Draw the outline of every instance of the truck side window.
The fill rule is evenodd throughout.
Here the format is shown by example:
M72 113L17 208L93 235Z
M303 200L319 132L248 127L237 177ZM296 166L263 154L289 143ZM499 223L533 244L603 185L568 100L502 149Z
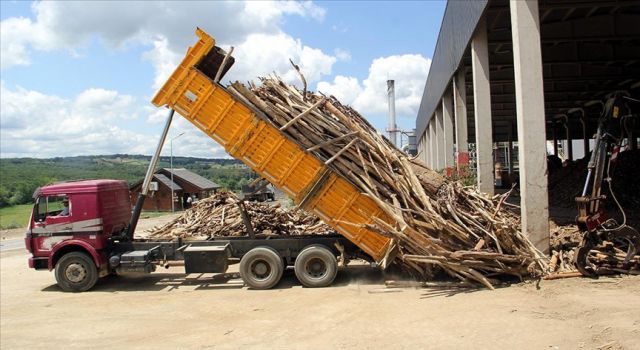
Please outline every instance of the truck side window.
M38 199L36 221L40 222L45 220L47 217L56 216L66 216L70 215L70 204L67 196L63 195L54 195L56 196L39 197Z
M69 210L70 204L67 196L63 195L57 195L53 196L47 196L47 216L69 216ZM66 210L65 207L65 202L66 204Z

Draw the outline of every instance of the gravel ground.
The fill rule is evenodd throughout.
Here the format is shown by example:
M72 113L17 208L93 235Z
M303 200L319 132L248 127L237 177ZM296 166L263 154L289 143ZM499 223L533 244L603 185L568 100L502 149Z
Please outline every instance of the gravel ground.
M292 271L287 271L282 281L275 289L264 291L247 290L234 273L238 265L231 266L230 273L218 275L202 274L183 275L179 266L141 277L110 277L99 281L94 291L78 294L60 292L51 273L29 270L26 263L28 255L23 249L0 253L0 339L1 349L47 348L84 349L128 348L261 349L268 348L291 349L378 349L382 348L487 349L507 348L532 349L638 349L640 345L640 277L602 278L598 280L574 279L528 283L491 291L485 290L461 293L411 288L394 290L385 289L381 272L364 265L355 265L342 270L331 288L311 289L300 287Z

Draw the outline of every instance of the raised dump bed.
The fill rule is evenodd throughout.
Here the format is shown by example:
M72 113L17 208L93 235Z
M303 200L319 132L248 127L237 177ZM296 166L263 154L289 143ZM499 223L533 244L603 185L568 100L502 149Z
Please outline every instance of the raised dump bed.
M319 216L322 220L359 247L384 267L389 263L390 239L365 228L363 224L373 224L373 216L388 222L392 222L373 200L359 193L354 185L339 176L327 165L272 124L264 114L241 96L214 82L213 78L222 62L222 55L213 38L197 28L198 42L188 50L186 56L152 101L155 106L169 106L191 122L225 148L230 155L238 159L290 196L297 205Z

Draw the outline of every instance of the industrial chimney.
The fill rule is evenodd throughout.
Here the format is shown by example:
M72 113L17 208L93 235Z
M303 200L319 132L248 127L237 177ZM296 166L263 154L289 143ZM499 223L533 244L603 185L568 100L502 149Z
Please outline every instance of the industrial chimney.
M396 124L395 101L395 91L394 80L387 80L388 105L389 107L389 125L387 129L389 137L390 142L395 146L397 146L397 128Z

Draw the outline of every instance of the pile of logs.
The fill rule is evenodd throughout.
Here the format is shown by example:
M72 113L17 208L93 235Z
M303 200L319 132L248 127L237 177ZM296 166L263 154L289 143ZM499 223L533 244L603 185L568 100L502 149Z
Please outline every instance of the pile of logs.
M151 229L148 233L149 238L175 238L206 239L217 237L247 235L247 229L243 220L239 200L232 193L223 191L215 194L211 197L200 200L174 220L162 226ZM281 207L278 202L268 204L264 203L244 202L243 206L251 223L252 229L256 236L275 235L331 234L336 232L315 217L301 210L289 210Z
M489 197L459 183L448 180L419 161L410 157L393 146L372 127L359 113L332 97L306 91L306 87L301 91L275 77L261 78L262 85L234 83L227 88L234 94L243 97L261 110L274 125L320 159L337 173L375 201L386 214L394 220L391 224L374 217L368 228L393 239L398 252L396 261L417 277L428 280L443 272L464 282L480 284L492 289L497 277L508 275L520 278L541 275L547 271L548 259L521 233L519 217L507 210L504 196Z

